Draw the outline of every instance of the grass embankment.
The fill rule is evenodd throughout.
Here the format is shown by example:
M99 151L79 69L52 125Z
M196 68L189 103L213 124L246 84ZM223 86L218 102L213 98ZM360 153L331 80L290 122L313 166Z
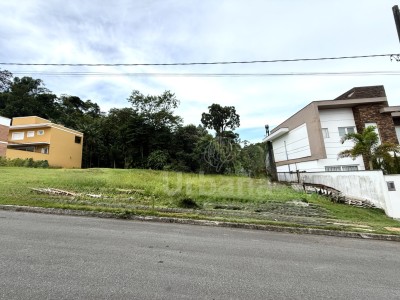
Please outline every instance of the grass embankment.
M19 168L13 167L0 167L0 204L5 204L113 212L126 215L130 214L164 216L223 221L290 226L306 226L318 228L385 233L390 233L383 227L400 227L400 223L385 216L383 210L360 208L332 203L325 197L296 191L286 185L272 184L265 179L253 179L244 177L190 174L145 170L90 169L84 170ZM31 188L53 188L65 190L77 194L72 196L37 193Z

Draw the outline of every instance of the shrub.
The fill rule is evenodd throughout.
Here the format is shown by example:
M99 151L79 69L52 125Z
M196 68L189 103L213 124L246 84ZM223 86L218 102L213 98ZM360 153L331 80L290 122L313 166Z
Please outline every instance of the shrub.
M39 168L49 168L49 164L47 160L43 160L35 161L31 158L27 159L15 158L17 159L9 159L2 157L0 157L0 166L11 167L18 167Z
M165 151L159 150L155 150L157 151L152 152L147 159L147 164L149 168L157 170L162 170L167 164L169 160L169 154Z
M200 205L197 204L196 201L190 198L183 198L179 200L177 206L183 208L190 208L195 209L200 208Z

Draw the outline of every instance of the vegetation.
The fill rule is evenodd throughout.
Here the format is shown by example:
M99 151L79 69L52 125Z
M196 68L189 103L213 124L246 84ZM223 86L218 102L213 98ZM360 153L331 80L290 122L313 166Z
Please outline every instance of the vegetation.
M223 136L225 132L229 129L233 130L240 126L240 116L236 112L235 107L231 106L227 106L223 107L218 104L213 104L208 107L210 113L203 113L201 120L202 124L207 128L215 130L217 136Z
M84 133L82 168L104 167L109 168L149 168L159 170L173 170L187 172L197 172L227 174L245 174L253 176L261 176L260 166L249 165L247 148L251 149L252 145L242 145L238 135L232 131L240 125L239 116L233 107L223 107L215 103L209 107L209 113L203 113L202 125L195 124L183 125L183 119L175 113L180 102L172 92L166 91L160 95L145 95L134 89L127 99L127 107L110 109L107 113L101 112L100 107L92 100L83 100L76 96L63 94L58 97L46 88L42 80L29 77L14 77L9 71L0 71L0 116L11 118L22 116L36 115ZM216 138L207 132L207 128L216 130ZM263 151L262 146L257 151ZM265 163L260 163L262 169Z
M368 163L368 170L383 169L387 173L399 173L400 171L396 168L399 164L395 155L395 154L400 152L399 146L391 143L384 143L380 144L378 135L376 132L376 127L372 126L369 126L360 133L347 133L342 139L342 143L348 140L355 142L353 148L343 151L338 154L339 158L350 157L354 159L359 156L363 156Z
M0 166L5 167L3 166L14 167L18 167L39 168L49 168L49 165L47 160L38 160L34 161L32 158L22 159L19 158L15 159L8 159L4 157L0 157Z
M319 195L295 191L289 186L273 184L264 179L255 179L247 177L222 175L211 175L135 169L126 170L120 169L45 169L0 167L0 204L7 204L111 212L123 215L150 215L235 222L292 226L309 226L317 228L388 233L384 227L400 227L399 222L386 217L382 210L374 209L358 208L342 204L337 204ZM69 195L36 192L31 188L40 189L52 188L70 192Z

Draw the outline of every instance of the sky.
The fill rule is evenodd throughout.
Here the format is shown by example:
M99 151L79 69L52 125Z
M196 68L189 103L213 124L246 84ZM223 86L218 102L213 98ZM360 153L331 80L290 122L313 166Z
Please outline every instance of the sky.
M225 106L234 106L240 116L241 126L237 131L243 141L261 142L265 134L264 126L268 123L271 129L312 101L333 99L355 86L384 85L390 105L400 105L400 63L387 57L296 62L175 66L88 66L82 67L60 66L14 66L6 63L72 64L144 64L243 61L352 56L400 53L400 45L391 7L399 4L394 1L380 0L337 0L333 1L309 0L296 1L290 0L94 0L87 1L73 0L20 0L16 1L0 0L0 64L0 70L9 70L17 77L28 76L42 79L49 90L58 95L66 94L97 102L105 113L111 108L129 107L127 99L134 89L146 95L158 95L169 89L181 101L176 113L184 118L184 124L200 124L201 114L208 111L208 106L215 103ZM253 76L193 76L193 74L270 74Z

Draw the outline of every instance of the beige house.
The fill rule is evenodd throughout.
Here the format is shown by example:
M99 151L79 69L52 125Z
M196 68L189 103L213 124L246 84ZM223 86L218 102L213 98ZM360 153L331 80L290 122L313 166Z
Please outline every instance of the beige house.
M11 159L20 158L24 159L31 158L34 160L47 160L50 166L69 168L81 168L83 143L83 133L70 129L58 124L53 123L48 120L34 116L27 117L17 117L12 119L12 124L9 129L8 138L8 143L6 157Z
M10 124L11 120L7 118L3 117L0 117L0 157L3 156L5 156L7 148L8 140L8 136Z

